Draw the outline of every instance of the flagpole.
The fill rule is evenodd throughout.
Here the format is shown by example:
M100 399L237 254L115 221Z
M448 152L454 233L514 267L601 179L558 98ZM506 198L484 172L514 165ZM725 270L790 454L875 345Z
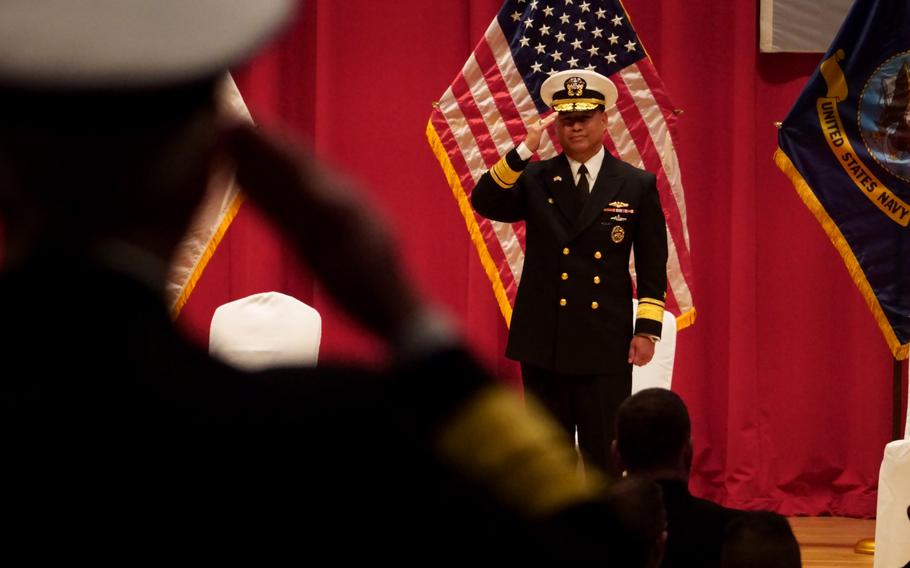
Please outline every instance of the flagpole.
M892 441L902 439L903 435L901 428L902 384L901 373L901 362L896 358L893 359L892 403L892 433L891 437Z

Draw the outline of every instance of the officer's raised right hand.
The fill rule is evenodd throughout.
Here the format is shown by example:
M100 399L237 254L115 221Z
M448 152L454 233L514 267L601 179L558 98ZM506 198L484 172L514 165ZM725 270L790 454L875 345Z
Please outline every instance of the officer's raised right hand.
M531 123L527 127L527 134L524 140L524 143L528 150L535 153L539 148L543 131L557 119L557 113L553 113L544 118Z

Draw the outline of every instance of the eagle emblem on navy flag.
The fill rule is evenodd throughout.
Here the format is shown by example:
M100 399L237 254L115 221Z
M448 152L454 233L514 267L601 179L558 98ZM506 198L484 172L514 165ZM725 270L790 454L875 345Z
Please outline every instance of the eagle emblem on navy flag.
M888 59L869 78L860 96L859 126L863 141L873 158L888 172L905 181L910 181L910 52L905 51Z

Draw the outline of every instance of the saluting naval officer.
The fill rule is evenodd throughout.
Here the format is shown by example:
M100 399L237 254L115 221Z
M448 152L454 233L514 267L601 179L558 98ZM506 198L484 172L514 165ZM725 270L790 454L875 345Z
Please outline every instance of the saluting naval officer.
M661 333L666 285L667 240L665 223L654 175L625 163L606 152L603 141L609 123L604 109L615 104L617 91L610 79L590 70L567 70L552 75L541 84L540 99L556 112L528 126L526 138L482 176L470 197L476 212L490 219L506 222L526 221L526 255L511 322L506 356L520 362L525 392L542 400L573 440L576 429L583 459L614 475L609 454L616 409L631 392L632 366L648 364ZM553 122L563 152L551 159L529 162L540 145L542 132ZM629 270L630 256L634 250L638 306L634 329L632 308L633 284Z

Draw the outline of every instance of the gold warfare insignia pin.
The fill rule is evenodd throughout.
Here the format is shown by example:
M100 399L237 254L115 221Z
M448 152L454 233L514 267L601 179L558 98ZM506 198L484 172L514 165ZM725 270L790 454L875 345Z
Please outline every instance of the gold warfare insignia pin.
M626 208L630 205L629 204L621 201L616 201L608 203L611 207L620 208Z
M554 182L560 182L562 181L562 177L557 175L558 176L554 176L553 179Z
M612 231L611 236L614 243L620 243L624 240L625 234L625 230L620 226L615 226Z

